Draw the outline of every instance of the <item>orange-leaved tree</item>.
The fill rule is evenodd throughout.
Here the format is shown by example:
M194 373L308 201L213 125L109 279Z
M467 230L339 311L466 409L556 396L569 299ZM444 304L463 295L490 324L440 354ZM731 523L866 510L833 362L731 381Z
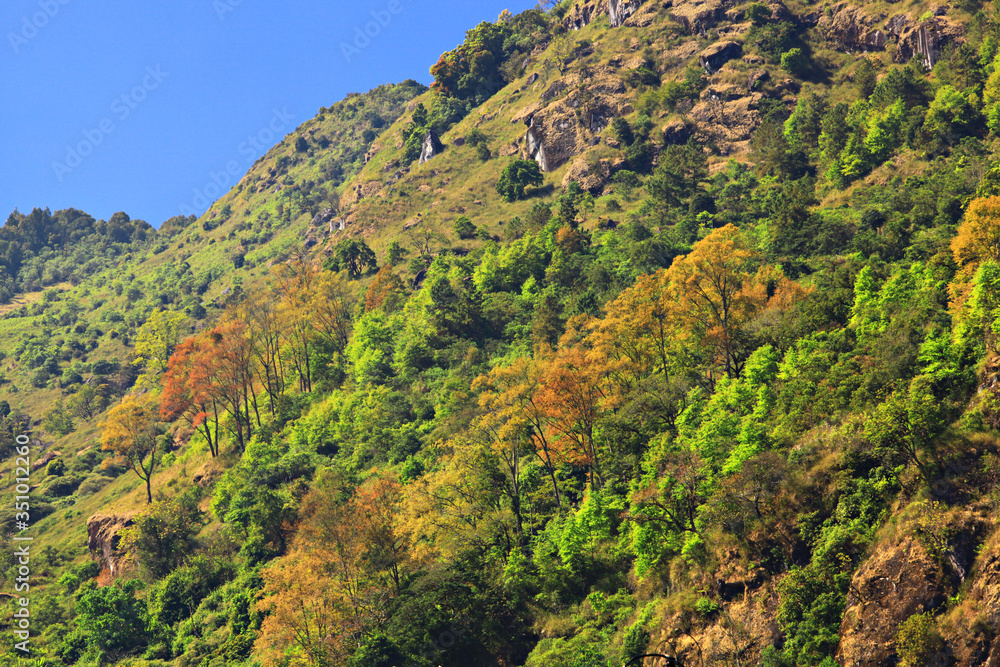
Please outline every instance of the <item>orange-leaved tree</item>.
M252 347L247 328L243 322L237 320L224 322L208 332L206 338L206 353L210 356L212 381L209 388L218 404L222 406L230 417L230 429L236 438L239 449L242 453L247 441L252 437L255 419L259 428L261 422L257 401Z
M211 350L204 335L189 337L176 347L170 358L167 371L164 377L160 408L160 418L166 421L174 421L182 416L194 428L200 431L205 437L213 458L219 454L219 402L215 399L218 393L215 383Z
M479 404L493 415L498 438L509 439L518 437L522 431L530 438L535 453L542 463L551 481L556 505L561 503L559 487L555 474L556 468L560 461L556 450L548 435L549 410L539 399L541 380L548 362L545 354L534 357L521 357L506 366L496 366L487 374L474 380L473 387L481 391Z
M954 280L949 286L950 298L949 307L955 317L961 320L966 319L965 309L974 290L975 277L982 264L989 271L989 263L1000 264L1000 196L973 199L966 210L964 218L951 242L951 248L954 259L959 268Z
M603 356L608 372L627 391L654 372L661 374L664 380L669 380L677 351L676 341L678 320L676 296L669 288L668 272L661 270L655 273L640 276L634 284L605 306L605 316L589 323L588 345Z
M548 418L548 425L554 437L552 443L562 459L578 465L589 466L592 488L600 488L604 482L601 467L601 459L595 439L595 431L603 412L603 404L608 395L604 390L606 378L601 368L589 359L582 345L562 346L546 368L541 380L542 386L537 398Z
M404 570L411 556L407 534L400 527L398 508L402 498L400 482L392 478L372 478L351 493L339 478L323 473L303 502L301 513L303 520L292 551L266 568L263 574L265 582L264 596L257 606L268 613L254 648L266 667L273 665L342 665L350 651L365 637L382 630L391 600L399 591Z

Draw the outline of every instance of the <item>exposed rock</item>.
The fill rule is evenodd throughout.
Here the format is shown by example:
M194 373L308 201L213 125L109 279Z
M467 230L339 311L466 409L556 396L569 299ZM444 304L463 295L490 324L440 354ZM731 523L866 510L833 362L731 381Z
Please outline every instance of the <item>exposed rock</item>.
M341 199L341 210L346 209L358 201L365 198L371 197L379 193L383 188L383 183L380 181L369 181L367 182L358 184L344 193Z
M332 233L334 221L337 213L332 207L326 207L314 216L311 225L316 228L328 227Z
M895 655L894 640L900 624L912 615L934 608L942 603L941 586L946 574L918 541L907 535L900 543L878 551L865 561L854 575L840 631L841 640L837 656L838 662L846 667L874 667L886 664Z
M884 51L889 39L894 39L898 45L895 56L896 62L907 62L916 54L920 56L925 67L932 68L939 58L943 45L961 39L964 31L962 26L949 20L939 11L926 21L916 21L901 13L888 19L882 28L880 24L886 17L867 14L863 5L839 3L818 19L817 28L826 40L839 50L850 52Z
M742 53L742 47L738 42L732 41L727 41L714 44L703 50L699 55L699 61L700 65L706 72L711 73L717 72L724 64L730 60L740 57Z
M49 451L43 456L35 460L32 464L32 471L37 470L43 467L62 454L58 451Z
M530 86L532 85L538 80L539 76L537 72L530 74L527 80L526 85Z
M861 7L841 3L834 6L817 21L817 28L824 39L840 50L850 52L863 51L863 52L884 50L886 43L886 33L874 27L877 22L875 18L868 16Z
M964 33L964 27L938 15L923 22L914 22L903 16L895 16L887 22L887 30L899 39L895 58L896 62L903 63L907 62L916 54L920 54L923 65L930 70L939 59L943 47L949 43L959 41Z
M567 83L561 79L552 83L540 96L542 100L549 101L554 99L562 94L568 87Z
M192 478L192 482L200 488L205 488L211 485L219 476L219 471L215 470L210 470L198 473Z
M108 568L112 577L118 575L122 554L119 553L117 548L120 541L120 531L134 524L133 518L134 514L116 515L106 515L98 514L93 516L87 521L88 543L88 549L93 557L104 567Z
M713 26L726 10L736 4L730 0L682 0L673 5L670 10L670 15L672 19L681 25L691 34L704 33Z
M581 154L610 123L615 118L626 113L621 99L626 88L611 67L596 67L591 71L572 74L553 83L549 91L573 91L544 107L532 105L517 115L513 120L520 120L528 126L524 138L524 155L526 159L534 159L543 171L551 171L558 168L574 156Z
M728 155L746 148L753 132L760 124L761 118L758 108L764 97L760 92L747 94L742 90L733 86L726 87L711 87L703 92L703 98L691 110L689 115L698 123L697 133L699 137L713 141L717 144L720 154Z
M629 17L633 15L642 4L644 0L609 0L608 8L609 22L611 27L621 27Z
M760 84L764 83L770 79L770 75L768 71L763 69L752 71L748 78L747 91L752 92L759 88Z
M521 145L522 138L517 139L519 140L501 146L498 152L499 156L504 157L508 157L521 154Z
M380 142L376 141L371 144L368 149L364 157L364 161L366 164L372 159L381 151L383 147Z
M666 124L663 128L662 133L664 144L669 145L674 145L683 144L687 142L691 135L691 128L681 120L677 119Z
M625 162L624 158L607 159L601 159L592 164L582 156L575 160L568 170L562 181L562 187L567 187L571 182L575 181L584 189L595 195L601 195L605 187L611 181L611 177L618 171L624 168Z
M900 624L914 614L937 609L947 603L949 597L957 591L975 557L975 550L985 526L984 520L968 511L952 515L937 537L929 536L931 543L938 544L942 534L952 538L939 546L942 551L936 559L929 553L923 542L908 534L889 544L882 543L854 574L840 628L840 642L836 659L846 667L878 667L895 664L895 637ZM923 529L918 525L911 528L912 535L921 534Z
M566 14L562 22L567 29L574 30L579 30L585 27L597 16L602 13L599 3L595 0L588 0L590 1L579 3L575 3Z
M419 164L423 164L443 151L444 147L439 138L436 132L432 130L428 130L424 137L421 152L419 158Z

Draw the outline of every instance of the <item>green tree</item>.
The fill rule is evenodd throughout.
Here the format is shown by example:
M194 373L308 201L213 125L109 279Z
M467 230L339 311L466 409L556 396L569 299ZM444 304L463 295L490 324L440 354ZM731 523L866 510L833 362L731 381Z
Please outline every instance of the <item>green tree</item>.
M135 597L135 593L141 586L140 582L132 580L101 588L93 581L86 582L79 588L76 607L76 623L86 642L87 647L105 662L114 663L129 655L137 652L145 646L148 638L148 613L145 603Z
M396 266L402 259L407 252L397 240L391 240L387 247L386 254L386 261L389 266Z
M854 81L860 99L867 100L875 90L877 81L877 74L874 66L869 58L862 57L856 68L854 74Z
M453 228L459 239L465 240L474 238L476 234L477 228L475 224L466 216L461 216L455 220Z
M541 185L544 180L538 165L534 160L523 160L517 159L505 166L496 185L496 190L504 201L513 202L524 198L526 186L536 186Z
M164 577L181 564L194 551L196 534L204 523L205 515L198 507L198 499L193 488L182 495L166 501L160 501L150 505L134 518L134 524L122 532L120 548L143 573L155 579Z
M151 477L157 465L157 453L159 442L159 430L155 410L147 403L130 398L112 409L102 427L101 439L102 449L112 451L131 470L146 483L147 503L152 504Z
M800 76L805 72L809 64L808 57L801 48L795 47L782 54L781 59L781 67L787 72L793 75Z
M332 256L324 264L324 268L331 270L346 270L351 278L359 278L366 270L377 268L377 259L375 254L365 242L357 239L347 239L337 245Z
M945 427L943 408L932 392L933 378L921 374L911 381L908 391L897 390L877 408L871 418L866 422L864 432L866 437L873 446L876 453L882 455L891 467L905 462L914 464L922 478L927 482L931 482L931 467L924 454L931 449L935 438Z
M663 150L656 170L647 183L648 198L647 203L657 218L666 221L668 212L686 208L691 200L704 188L704 184L708 177L707 155L699 144L691 140L687 144L667 147Z
M145 371L140 382L146 386L152 386L157 378L167 370L169 359L175 346L179 343L184 332L184 324L187 319L185 313L159 310L154 312L140 328L136 336L134 352L134 363L145 367Z

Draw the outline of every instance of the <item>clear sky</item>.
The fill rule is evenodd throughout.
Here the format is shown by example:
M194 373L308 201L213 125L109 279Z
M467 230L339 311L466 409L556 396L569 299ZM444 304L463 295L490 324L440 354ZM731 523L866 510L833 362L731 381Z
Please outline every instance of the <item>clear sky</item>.
M535 5L534 0L331 0L3 0L0 4L0 224L15 207L26 213L34 207L77 208L103 219L120 210L156 225L177 214L233 159L246 166L295 127L348 94L411 78L430 84L429 69L440 54L462 42L465 31L483 20L495 20L505 7L516 13ZM267 129L279 130L268 146L248 138L268 137ZM366 28L374 37L357 38Z

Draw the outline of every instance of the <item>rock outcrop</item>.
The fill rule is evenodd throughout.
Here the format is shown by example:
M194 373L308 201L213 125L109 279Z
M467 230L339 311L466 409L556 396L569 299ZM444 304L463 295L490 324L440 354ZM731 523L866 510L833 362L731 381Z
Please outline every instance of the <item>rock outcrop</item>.
M599 3L595 0L590 0L589 2L579 3L575 3L567 12L563 19L563 25L568 29L575 30L579 30L587 26L596 16L600 14Z
M120 532L124 529L133 525L133 514L117 515L106 515L98 514L93 516L87 521L88 543L88 549L92 556L101 564L102 568L107 568L113 578L119 573L122 554L118 550L118 545L120 541Z
M747 148L752 134L762 121L759 107L765 96L758 92L747 93L745 88L722 84L708 86L702 93L700 100L690 111L690 117L697 122L697 134L700 138L715 142L721 155L729 155Z
M384 184L380 181L368 181L366 182L357 184L352 188L345 191L341 198L340 205L341 210L345 210L359 201L359 200L374 196L383 190Z
M692 134L691 128L681 120L677 119L669 122L662 128L662 136L665 145L676 145L686 143Z
M629 17L633 15L639 8L642 4L644 0L608 0L609 5L608 9L609 21L611 27L621 27Z
M963 28L942 15L933 16L925 20L915 20L904 14L897 14L886 20L885 15L869 15L863 5L840 3L829 8L828 12L819 18L816 27L825 40L837 49L846 52L865 52L884 51L890 40L897 42L895 62L905 63L918 54L926 68L932 68L939 58L943 47L947 44L962 39Z
M914 614L933 609L945 601L941 591L946 575L941 565L934 560L917 540L907 536L897 544L877 551L854 574L840 631L841 640L837 656L838 663L850 667L874 667L886 664L895 656L895 636L901 623Z
M673 4L669 11L672 19L684 27L686 31L692 34L701 34L712 28L715 24L734 3L728 0L682 0Z
M944 17L936 16L921 22L912 21L901 15L891 18L887 23L887 30L897 39L898 43L895 60L900 63L908 62L915 55L919 55L924 66L929 69L939 60L943 47L948 44L959 40L964 32L962 27Z
M436 132L432 130L428 130L424 137L421 152L419 158L419 164L423 164L442 152L444 148Z
M839 50L850 52L867 52L884 50L887 42L887 32L876 27L877 19L867 15L861 7L841 3L830 8L829 12L822 15L817 24L817 28L826 41Z
M914 614L941 609L957 591L971 569L977 547L988 522L981 517L969 511L952 511L950 515L928 529L919 524L910 526L908 533L890 543L880 543L853 576L841 625L837 661L845 667L879 667L896 663L895 638L900 624ZM982 579L980 575L972 588L974 592ZM1000 600L1000 593L994 591L993 596Z
M707 73L716 73L726 62L742 56L742 47L740 43L733 41L727 41L714 44L703 50L699 55L699 64Z
M610 67L598 67L588 72L572 74L552 83L542 96L544 102L531 105L512 118L512 122L523 122L527 127L523 140L524 158L536 160L542 171L548 172L557 169L573 157L580 154L598 140L598 135L617 117L625 113L623 98L625 86Z
M579 30L588 25L596 18L601 15L608 14L610 27L620 27L641 8L646 0L587 0L574 3L565 14L562 23L569 30Z
M605 186L609 184L613 175L625 167L625 160L621 158L605 158L592 163L581 156L573 162L563 178L562 185L565 189L573 181L577 182L581 187L595 195L603 194Z

